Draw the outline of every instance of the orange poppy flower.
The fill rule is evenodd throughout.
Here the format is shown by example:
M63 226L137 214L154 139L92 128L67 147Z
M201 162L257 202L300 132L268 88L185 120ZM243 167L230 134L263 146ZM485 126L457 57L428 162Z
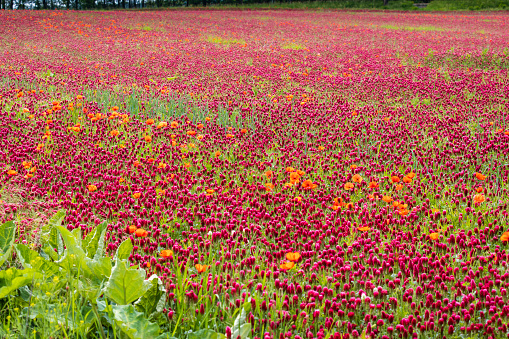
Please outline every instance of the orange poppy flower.
M302 187L305 189L310 190L315 188L319 185L313 183L311 180L306 180L302 183Z
M352 178L353 181L357 183L361 183L362 182L362 178L359 174L355 174Z
M153 164L154 160L153 158L149 158L148 160L147 158L147 162L151 164L152 162Z
M137 192L133 194L133 198L135 199L139 199L141 197L141 193Z
M354 184L349 182L348 182L344 185L344 189L346 190L350 190L354 188Z
M325 147L324 146L320 146L319 145L318 150L321 151L325 150Z
M118 136L120 134L118 130L112 130L111 132L110 130L110 135L114 137Z
M340 207L344 207L345 205L345 204L342 200L342 198L335 198L334 201L332 208L334 210L338 210Z
M201 273L205 272L210 266L211 265L206 265L196 264L195 266L198 272Z
M409 172L411 173L407 174L407 177L411 179L413 179L415 177L415 173L413 172Z
M370 228L366 226L362 227L359 227L358 230L364 232L368 231L369 229L370 231Z
M13 176L17 174L18 173L14 170L8 170L7 173L8 175Z
M382 200L385 202L389 203L393 201L393 199L389 196L383 196Z
M93 192L97 190L97 186L93 185L88 185L87 187L90 192Z
M439 233L431 233L430 236L431 239L435 241L436 240L439 238Z
M483 192L483 188L482 187L478 187L475 189L477 193L479 193Z
M174 121L170 124L171 129L172 128L177 128L178 126L178 122Z
M373 181L374 182L370 182L368 187L371 189L375 189L379 188L379 184L378 183Z
M191 167L191 164L190 163L186 163L185 162L184 167L187 168Z
M286 262L280 265L280 268L283 270L288 270L294 267L295 265L295 263L290 261L291 262Z
M150 125L154 124L154 120L153 119L149 119L144 122L148 125Z
M273 190L275 186L271 183L267 183L266 185L265 183L266 189L266 191L271 191Z
M406 209L402 209L397 213L400 214L401 216L405 216L410 212Z
M141 163L138 161L134 161L133 165L136 167L138 167Z
M401 190L403 187L403 185L401 184L399 184L396 186L396 190Z
M164 258L171 257L173 256L173 251L169 250L162 250L160 254L160 256Z
M212 119L210 117L206 117L205 119L206 121L210 121Z
M396 183L400 181L399 177L395 176L391 176L391 179L393 183Z
M190 136L193 136L197 133L195 131L191 130L187 131L186 134Z
M198 124L197 127L199 129L201 129L205 126L202 124Z
M148 235L148 231L144 230L145 229L138 228L137 230L136 228L135 235L138 237L146 237Z
M294 172L290 173L290 181L293 183L298 182L300 178L300 176L297 172Z
M350 166L352 170L357 168L358 166L354 164Z
M479 180L485 180L486 178L486 176L481 174L482 173L478 173L477 171L476 176L476 178Z
M300 258L301 257L300 253L296 252L291 252L286 254L286 259L293 262L297 262Z
M158 166L159 169L163 169L166 168L167 165L165 163L161 162L160 162Z
M239 131L243 134L246 134L247 133L247 129L241 129L241 131Z
M265 176L268 178L271 178L273 174L273 171L269 170L265 172Z
M299 174L299 176L303 177L301 176L305 175L305 172L300 170L295 171Z
M212 189L207 189L206 192L208 194L213 194L215 191Z
M137 227L133 225L132 225L130 226L129 227L129 233L131 234L136 232Z
M145 142L150 143L152 141L152 137L147 135L147 136L144 137Z
M26 169L30 168L30 167L32 164L31 160L30 162L23 161L22 164L22 166Z
M164 121L163 121L159 123L156 128L159 129L167 127L168 123Z
M232 138L235 136L232 134L226 134L226 137L228 138Z
M403 182L406 183L411 183L412 181L412 179L407 176L403 177Z
M286 172L293 172L296 170L292 167L287 167L286 170Z
M221 154L221 152L220 151L216 151L214 154L215 158L218 158Z
M475 204L479 204L485 201L485 196L482 194L478 194L474 196L474 202Z
M509 232L504 232L500 238L501 241L504 242L508 242L509 240Z

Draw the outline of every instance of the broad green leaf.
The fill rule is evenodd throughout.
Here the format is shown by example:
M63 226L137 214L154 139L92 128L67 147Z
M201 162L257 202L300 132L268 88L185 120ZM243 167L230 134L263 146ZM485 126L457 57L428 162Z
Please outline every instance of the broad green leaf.
M60 266L70 270L74 268L86 275L91 275L92 273L89 268L86 264L86 255L84 251L80 246L81 242L81 238L76 239L76 236L80 237L80 233L74 235L65 228L61 226L56 226L62 236L66 247L63 258L57 262Z
M88 257L96 259L102 257L104 246L104 236L106 231L107 225L106 221L99 225L86 235L82 242L83 248L86 252Z
M95 303L98 297L102 294L103 283L104 282L90 279L79 279L77 285L79 294L90 302Z
M61 226L62 222L65 217L66 213L65 210L62 209L58 211L51 217L46 226L47 227L49 228L54 227Z
M251 325L250 323L246 323L246 312L244 308L242 307L240 313L235 320L234 323L232 330L232 338L236 338L239 336L243 339L247 339L251 332Z
M83 248L82 243L82 236L81 229L79 228L74 228L71 232L71 233L74 237L78 246L82 248Z
M154 338L159 335L159 326L155 323L151 323L145 318L143 313L136 311L133 305L113 305L112 307L114 320L117 326L121 328L124 333L131 339L139 339Z
M156 339L179 339L177 338L172 336L171 337L169 333L164 333L155 338Z
M239 327L241 328L235 328L232 335L232 338L238 338L239 335L241 339L248 339L250 334L251 334L251 324L249 323L244 323L244 324Z
M46 244L42 249L41 255L47 257L45 258L50 259L51 257L51 260L56 261L59 259L59 255L54 250L47 242Z
M191 333L188 334L188 339L224 339L227 337L223 334L219 333L217 333L211 329L202 329L198 331ZM234 337L232 336L232 338L236 338Z
M132 251L133 247L131 240L128 238L121 243L117 249L114 259L124 260L128 259Z
M161 312L164 307L166 299L166 291L164 287L162 282L157 275L153 274L147 281L150 287L147 291L135 304L137 310L143 312L146 316L150 316L153 312Z
M41 277L41 275L32 269L17 270L16 268L8 268L10 269L0 271L0 298L3 298L9 295L19 288L26 285L30 284L33 280Z
M101 258L92 260L88 259L87 264L90 269L95 277L100 280L108 279L109 278L111 274L112 266L111 258L107 257L103 257Z
M23 267L28 268L32 268L39 272L43 274L45 278L51 278L55 275L59 273L59 268L56 264L41 257L37 252L30 249L24 244L16 244L15 247L18 257Z
M49 234L49 243L52 247L52 248L57 250L56 255L57 253L57 257L62 255L64 250L62 239L58 231L54 226L50 231Z
M63 220L66 214L65 210L59 210L54 214L46 224L42 226L41 233L41 239L43 243L48 242L54 248L58 248L58 232L51 231L57 226L61 226Z
M26 285L19 288L20 296L25 302L30 302L32 296L32 292Z
M150 283L146 282L145 279L146 274L144 269L133 269L128 267L127 261L117 259L109 280L105 287L105 295L119 305L124 305L129 304L144 295L146 291L150 288Z
M11 254L12 246L14 242L16 230L16 224L12 221L8 221L0 226L0 267L4 263Z

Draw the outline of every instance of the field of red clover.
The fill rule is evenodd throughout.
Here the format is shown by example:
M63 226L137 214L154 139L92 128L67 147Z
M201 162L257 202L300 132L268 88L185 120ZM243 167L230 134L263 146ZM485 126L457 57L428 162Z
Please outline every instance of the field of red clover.
M33 338L158 338L406 338L509 338L508 204L509 144L509 17L507 13L414 13L350 11L188 11L118 12L0 11L0 180L0 223L14 220L17 230L13 247L1 273L35 269L34 258L54 268L50 276L28 279L24 286L2 294L2 336L28 332ZM113 272L123 263L133 272L144 272L140 284L133 278L127 288L135 290L155 274L154 290L162 295L150 314L136 299L122 301L111 292L113 277L89 299L74 282L95 271L89 262L76 270L68 263L82 255L70 242L89 244L104 224L104 257L116 259ZM52 251L70 259L57 261L47 250L45 226L60 209L62 230L49 236ZM74 296L88 311L69 312ZM122 242L131 246L123 261L119 248ZM45 307L50 316L38 316L38 307Z

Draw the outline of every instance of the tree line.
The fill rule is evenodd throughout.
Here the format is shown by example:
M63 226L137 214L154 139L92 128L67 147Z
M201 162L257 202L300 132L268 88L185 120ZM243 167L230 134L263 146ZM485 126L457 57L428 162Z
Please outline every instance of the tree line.
M146 8L181 7L196 6L225 5L240 5L266 3L275 3L292 2L292 0L0 0L0 9L5 10L21 10L25 9L36 10L42 10L46 9L55 10L83 10L106 9L123 9ZM334 0L332 1L348 3L352 8L357 4L367 2L376 2L373 0ZM377 4L383 5L387 5L389 0L376 0ZM310 2L313 0L306 0Z

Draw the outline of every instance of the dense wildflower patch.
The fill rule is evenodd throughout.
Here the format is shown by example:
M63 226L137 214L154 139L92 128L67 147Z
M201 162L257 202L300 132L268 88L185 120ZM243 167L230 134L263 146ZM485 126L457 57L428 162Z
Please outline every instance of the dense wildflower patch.
M70 231L79 229L83 237L106 220L106 254L113 257L123 241L130 238L133 245L127 261L159 276L166 290L161 329L178 337L207 327L230 338L235 318L242 307L251 338L356 338L432 337L463 338L471 336L506 337L508 314L508 155L509 149L508 18L506 13L428 13L255 11L61 12L5 12L0 12L0 186L23 192L16 202L3 199L10 191L2 190L1 221L16 220L29 201L36 200L46 214L60 208L67 212L62 225ZM29 227L32 217L24 220L17 242L38 248L37 227Z

